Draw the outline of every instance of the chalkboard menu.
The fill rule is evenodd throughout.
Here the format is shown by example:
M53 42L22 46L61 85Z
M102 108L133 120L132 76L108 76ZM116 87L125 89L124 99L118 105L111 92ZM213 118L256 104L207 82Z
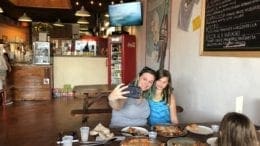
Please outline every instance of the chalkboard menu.
M205 0L205 19L203 47L204 51L260 51L260 0Z

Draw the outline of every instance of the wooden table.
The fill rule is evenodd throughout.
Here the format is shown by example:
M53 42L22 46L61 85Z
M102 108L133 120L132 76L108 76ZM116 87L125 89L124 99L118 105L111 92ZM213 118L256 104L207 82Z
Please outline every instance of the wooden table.
M105 108L97 109L98 108L93 109L89 109L89 107L95 103L103 98L106 98L107 100L107 97L110 93L115 87L115 85L99 84L101 85L88 85L84 86L84 98L83 105L82 109L76 109L71 111L71 114L75 116L76 115L82 115L82 124L85 125L87 124L88 115L90 114L107 113L111 113L113 109L109 108Z
M207 135L203 135L195 134L188 132L188 134L183 137L186 137L191 138L197 141L199 141L203 143L201 146L205 146L207 145L206 142L207 139L214 136L217 136L217 133L215 133ZM173 138L169 137L157 136L157 140L158 140L163 143L165 143L165 146L167 145L167 141ZM121 131L122 128L110 128L110 131L114 133L116 137L117 136L122 136L120 131ZM120 146L120 142L122 141L112 141L114 142L107 144L110 146ZM202 125L205 126L210 127L211 124L214 124L212 123L203 123L198 125ZM96 136L89 136L89 140L91 141L95 141ZM73 145L78 146L82 145L79 143L74 143ZM87 125L91 127L91 130L96 126L94 125ZM180 124L181 127L184 127L188 124ZM146 128L148 130L150 130L150 127L143 127ZM79 138L80 140L80 133L78 133ZM132 138L130 137L125 137L128 138Z

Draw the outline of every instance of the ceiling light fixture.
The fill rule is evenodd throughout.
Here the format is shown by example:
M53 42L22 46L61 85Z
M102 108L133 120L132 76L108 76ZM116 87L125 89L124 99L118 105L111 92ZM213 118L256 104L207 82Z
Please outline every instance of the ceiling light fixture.
M76 22L79 24L89 24L89 22L83 17L81 18Z
M60 19L59 19L54 23L53 24L53 25L59 27L63 27L65 25L61 23Z
M95 3L93 2L95 1L91 0L90 3L91 4L93 5Z
M1 6L0 8L0 13L3 13L4 12Z
M18 21L31 22L33 20L31 18L26 15L26 13L22 13L24 14L20 17L19 17Z
M114 5L114 1L111 1L111 4Z
M84 6L82 6L80 10L76 11L75 16L85 17L89 17L90 15L90 13L89 12L85 10Z
M102 6L102 4L103 3L99 2L99 6Z
M106 12L104 16L108 18L109 16L108 12L107 14Z

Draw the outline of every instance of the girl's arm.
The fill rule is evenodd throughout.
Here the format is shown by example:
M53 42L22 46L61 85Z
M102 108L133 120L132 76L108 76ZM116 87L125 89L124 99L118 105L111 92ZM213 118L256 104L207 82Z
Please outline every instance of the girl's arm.
M176 99L174 95L172 93L171 95L170 99L171 97L170 102L170 118L172 123L178 124L179 122L177 116L176 103Z

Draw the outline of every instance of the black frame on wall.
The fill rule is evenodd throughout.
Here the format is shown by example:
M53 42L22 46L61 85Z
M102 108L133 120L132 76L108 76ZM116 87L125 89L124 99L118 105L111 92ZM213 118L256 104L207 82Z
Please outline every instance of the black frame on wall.
M202 22L200 52L201 55L218 56L228 56L251 57L260 57L260 15L258 7L257 1L248 0L238 1L234 0L230 1L218 1L202 0Z

